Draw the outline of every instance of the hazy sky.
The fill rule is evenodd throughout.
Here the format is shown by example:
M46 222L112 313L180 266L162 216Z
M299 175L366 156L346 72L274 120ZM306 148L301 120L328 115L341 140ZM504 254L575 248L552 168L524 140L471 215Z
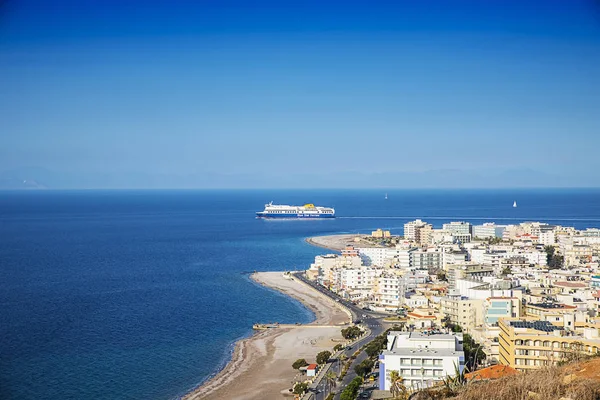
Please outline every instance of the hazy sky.
M321 1L194 1L60 0L46 1L8 0L0 5L0 170L36 166L64 172L122 174L141 172L152 174L183 174L212 172L256 174L333 172L361 170L368 172L529 168L540 171L572 174L600 169L600 3L593 1L564 0L524 1Z

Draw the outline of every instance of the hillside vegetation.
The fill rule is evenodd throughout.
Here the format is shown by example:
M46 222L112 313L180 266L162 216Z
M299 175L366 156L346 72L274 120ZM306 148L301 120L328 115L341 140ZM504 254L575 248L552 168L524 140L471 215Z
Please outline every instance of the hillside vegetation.
M461 400L592 400L600 400L600 358L594 358L587 361L574 363L559 367L553 367L545 368L489 381L473 381L460 387L449 390L445 387L423 391L411 396L411 400L440 400L444 399Z

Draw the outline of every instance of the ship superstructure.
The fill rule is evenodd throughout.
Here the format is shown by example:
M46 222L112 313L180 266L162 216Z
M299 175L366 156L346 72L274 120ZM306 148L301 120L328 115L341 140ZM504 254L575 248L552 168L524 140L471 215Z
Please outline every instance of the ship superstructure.
M328 207L320 207L313 204L306 204L302 206L278 205L271 203L265 204L265 210L256 213L257 217L262 218L335 218L335 209Z

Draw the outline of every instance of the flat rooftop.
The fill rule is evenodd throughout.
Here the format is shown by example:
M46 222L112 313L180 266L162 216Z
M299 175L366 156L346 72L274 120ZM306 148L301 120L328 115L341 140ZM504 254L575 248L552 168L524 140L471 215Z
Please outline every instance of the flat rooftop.
M402 336L406 336L410 339L421 340L453 340L458 337L460 341L462 339L462 335L458 335L443 333L431 333L415 331L411 332L389 331L389 335Z
M544 332L552 332L556 330L563 330L563 327L558 327L554 325L548 321L509 321L511 327L518 328L525 328L532 329Z
M392 355L412 357L441 357L464 356L464 352L450 349L442 349L414 348L399 348L393 347L392 350L385 350L381 353L384 355Z
M564 304L556 303L530 303L529 306L532 306L545 309L573 309L577 308L576 306L572 306Z

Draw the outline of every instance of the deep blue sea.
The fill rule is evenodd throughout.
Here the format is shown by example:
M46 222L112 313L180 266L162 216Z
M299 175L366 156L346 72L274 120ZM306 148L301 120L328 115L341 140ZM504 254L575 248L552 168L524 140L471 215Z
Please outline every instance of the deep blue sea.
M385 190L287 191L56 191L0 192L0 399L172 399L195 387L226 362L235 340L250 334L253 322L308 322L314 316L298 302L251 282L248 272L306 268L321 250L304 243L306 236L336 233L367 232L381 226L401 235L404 222L419 217L439 226L449 220L466 220L476 224L488 221L504 223L538 220L584 228L600 226L600 190L388 190L389 200L384 200ZM276 203L299 204L310 202L337 208L336 220L255 220L254 213L271 200ZM516 199L519 208L511 208Z

